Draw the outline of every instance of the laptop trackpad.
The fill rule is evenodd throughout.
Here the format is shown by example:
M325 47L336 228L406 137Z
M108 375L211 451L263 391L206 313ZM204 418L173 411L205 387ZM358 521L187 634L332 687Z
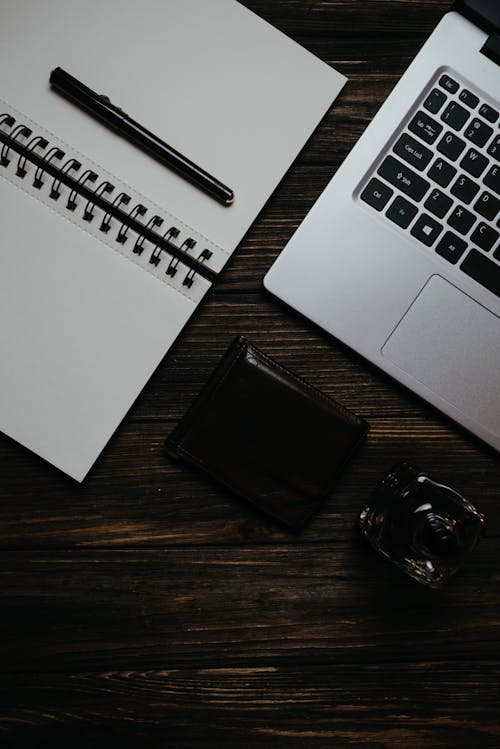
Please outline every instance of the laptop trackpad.
M382 348L382 355L471 418L478 422L495 434L500 433L500 319L478 303L439 276L432 276Z

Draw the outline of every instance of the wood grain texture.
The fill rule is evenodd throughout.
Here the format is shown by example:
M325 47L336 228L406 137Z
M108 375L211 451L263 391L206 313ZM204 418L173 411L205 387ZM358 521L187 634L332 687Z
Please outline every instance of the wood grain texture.
M127 551L19 552L0 556L2 589L5 605L1 625L1 660L4 672L137 669L173 666L220 666L220 658L230 665L281 662L357 663L364 665L418 660L441 661L443 656L458 662L467 654L479 661L497 656L500 633L500 574L496 557L498 546L495 540L485 540L467 566L442 592L436 593L409 581L389 564L377 558L352 529L348 539L305 546L300 543L244 544L211 548ZM23 637L23 651L12 647Z
M241 746L292 749L316 749L320 747L379 749L386 746L410 749L468 749L472 746L498 746L499 732L496 723L498 704L498 684L495 664L485 661L478 665L463 659L460 665L450 662L417 662L371 666L308 662L299 666L280 663L265 666L243 667L111 671L100 674L84 673L9 677L8 685L4 680L8 708L13 704L8 695L15 694L17 712L26 719L11 729L4 746L15 748L20 745L87 748L111 746L131 747L174 747L182 749ZM38 704L35 716L30 706ZM477 702L472 712L470 702Z
M304 319L275 302L262 291L262 277L383 102L449 4L442 0L245 0L248 7L350 77L349 83L255 222L214 289L153 376L83 485L79 485L0 434L0 746L15 749L125 747L192 749L273 747L279 749L497 749L500 745L500 489L500 462L497 454ZM277 360L367 419L372 431L321 510L301 534L291 534L203 476L164 456L163 444L236 334L243 334ZM419 587L373 554L355 529L357 512L379 478L395 461L408 457L460 489L489 517L486 536L463 570L440 593Z

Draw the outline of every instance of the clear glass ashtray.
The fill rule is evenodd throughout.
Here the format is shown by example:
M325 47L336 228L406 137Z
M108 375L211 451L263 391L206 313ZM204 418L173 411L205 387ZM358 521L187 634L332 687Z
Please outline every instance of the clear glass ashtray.
M414 465L406 462L394 466L384 477L372 494L359 515L359 526L363 534L378 553L393 563L417 581L432 588L439 588L462 566L467 556L477 544L484 527L484 516L464 497L446 485L436 482Z

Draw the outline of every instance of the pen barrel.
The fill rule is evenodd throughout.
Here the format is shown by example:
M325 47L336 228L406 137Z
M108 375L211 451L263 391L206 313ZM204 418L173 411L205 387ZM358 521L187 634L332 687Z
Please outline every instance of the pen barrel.
M138 146L185 179L209 193L215 198L226 205L232 204L234 197L233 191L206 171L146 129L125 115L121 120L119 127L119 132L132 143Z
M98 94L62 69L55 67L50 76L51 86L59 93L96 118L119 135L149 154L185 179L206 192L226 206L231 204L234 199L233 191L217 179L128 116L125 112L111 103L107 97Z
M61 68L55 68L50 75L50 83L54 90L114 130L119 132L126 116L124 112L114 105L103 96L96 93Z

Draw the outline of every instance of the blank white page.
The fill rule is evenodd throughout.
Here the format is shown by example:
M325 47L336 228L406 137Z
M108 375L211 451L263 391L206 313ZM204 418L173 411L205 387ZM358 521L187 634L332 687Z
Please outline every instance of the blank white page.
M4 432L78 480L82 480L150 376L196 307L195 302L128 260L49 208L3 179L0 171L0 357L0 425Z

